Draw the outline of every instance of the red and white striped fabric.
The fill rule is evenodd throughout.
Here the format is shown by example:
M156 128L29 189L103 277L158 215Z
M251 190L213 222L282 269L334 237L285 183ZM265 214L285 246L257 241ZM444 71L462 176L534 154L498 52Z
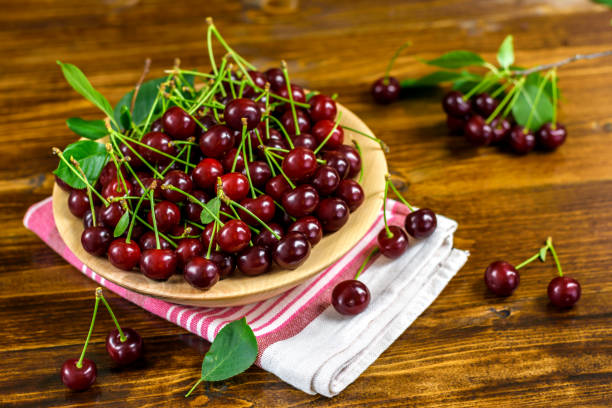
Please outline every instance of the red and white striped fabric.
M84 274L108 289L148 311L212 342L221 327L244 316L258 338L259 354L256 364L306 392L334 396L359 376L412 322L432 302L467 259L467 252L452 250L452 236L457 224L453 221L438 215L438 229L428 240L416 242L403 257L392 264L382 259L375 260L360 278L370 289L373 301L365 312L355 317L340 317L329 307L331 291L338 282L352 278L370 250L376 245L376 236L383 226L382 212L362 240L339 260L319 274L293 289L267 300L243 306L219 308L204 308L178 305L133 292L108 281L83 264L67 247L59 235L54 222L51 197L31 206L24 218L24 225L35 233L54 250ZM383 295L391 284L400 289L402 269L408 269L406 280L414 292L409 298L400 293L400 304L423 300L410 313L419 312L411 319L389 317L389 311L376 306L378 292ZM360 349L356 349L330 366L330 358L345 354L347 349L354 349L355 338L367 339L368 325L374 319L389 323L380 328L374 339ZM387 216L390 224L401 225L409 209L394 200L387 200ZM318 358L298 358L299 351L307 350L305 343L318 335ZM346 331L348 336L339 338L334 332L334 325ZM399 269L400 276L384 278L387 272L373 271L382 267L396 276ZM314 329L318 331L304 339L304 334ZM423 282L414 285L415 277L423 277ZM346 338L346 343L338 342L341 338ZM406 268L398 268L402 262ZM390 302L392 297L385 294ZM386 317L380 318L382 312Z

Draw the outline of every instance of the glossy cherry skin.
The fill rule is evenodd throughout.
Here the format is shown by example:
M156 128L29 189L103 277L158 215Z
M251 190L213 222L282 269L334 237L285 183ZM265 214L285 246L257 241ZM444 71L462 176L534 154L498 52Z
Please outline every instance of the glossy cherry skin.
M161 184L158 179L156 183L156 187L153 191L155 200L159 200L162 199L162 195ZM146 188L150 187L152 183L155 179L152 177L147 176L145 177L140 177L140 180L144 187ZM142 188L139 183L135 182L134 186L135 186L133 193L136 196L141 197L145 193L145 189Z
M312 150L301 147L296 147L290 151L282 161L282 168L286 176L290 178L293 181L300 181L305 180L312 176L317 169L318 165L316 157Z
M261 72L253 70L246 71L252 80L255 85L256 86L264 90L265 85L268 81L265 74ZM247 98L251 98L255 96L257 92L252 86L246 85L243 90L243 96Z
M526 131L520 126L517 125L512 128L508 138L510 147L513 152L520 155L526 154L530 152L535 147L536 141L534 134L530 131Z
M249 185L247 177L240 173L233 172L235 173L228 173L221 176L222 188L223 192L231 199L238 202L242 201L248 194L249 190Z
M395 259L401 256L405 252L409 245L409 239L405 231L401 227L392 225L388 227L392 235L389 237L385 228L380 231L377 237L378 245L382 254L386 257L391 259Z
M209 259L198 256L191 259L184 267L183 274L186 281L193 287L203 290L208 290L218 282L220 278L219 269L216 263Z
M431 210L427 208L422 208L412 212L407 215L405 221L405 228L409 235L415 238L420 239L426 238L433 234L437 226L437 218L435 213Z
M237 255L236 260L237 268L244 274L248 276L255 276L260 275L268 271L271 265L271 256L263 246L255 245L244 249Z
M216 238L218 230L213 238L214 222L210 222L205 228L200 237L204 252L206 252L212 244L211 250L215 248L216 242Z
M311 214L316 209L319 204L319 196L316 190L312 186L305 184L298 186L294 189L283 194L281 201L286 212L290 215L297 218Z
M126 140L125 142L119 142L119 149L132 168L140 168L143 164L142 160L137 156L135 152L138 152L138 145L132 142Z
M139 245L142 251L156 248L156 242L155 233L152 231L148 231L143 233L139 240ZM172 247L170 243L160 236L159 238L160 244L161 249L169 249Z
M248 245L251 238L251 233L246 223L240 220L229 220L224 226L220 228L216 238L217 243L222 250L229 253L238 252L245 248Z
M265 248L266 250L271 251L283 237L284 237L285 233L282 227L276 222L268 223L269 228L273 230L281 238L279 239L274 235L266 228L261 228L260 234L257 234L253 241L255 244Z
M84 228L92 227L94 226L93 222L93 218L91 212L92 211L88 209L85 213L83 217L83 224ZM98 226L104 226L104 224L101 219L100 217L101 207L96 207L95 210L96 217L96 221Z
M199 143L201 151L205 156L218 159L224 156L234 145L234 139L233 132L227 127L223 125L214 125L207 130L201 137Z
M348 220L350 211L347 204L340 198L333 197L331 198L327 198L322 200L316 210L316 216L319 220L325 232L333 232L339 230Z
M156 203L154 207L157 227L160 232L167 232L180 223L181 215L179 207L171 201L163 201ZM152 213L150 210L147 215L147 220L150 225L153 225Z
M177 257L177 270L181 271L189 260L196 256L200 256L204 253L204 249L202 244L200 240L195 238L184 238L179 241L175 250Z
M336 103L330 96L319 94L312 97L309 102L310 105L309 114L312 121L317 122L321 120L328 120L333 121L336 119L337 109Z
M316 139L309 133L302 133L298 136L291 137L294 147L301 147L309 149L314 151L318 145Z
M81 242L84 249L89 253L93 255L100 256L104 255L112 241L112 233L106 228L99 226L94 226L96 227L85 228L81 236Z
M246 118L247 123L246 125L248 130L254 129L260 122L261 118L261 113L255 102L249 99L243 98L238 98L230 101L225 107L224 114L224 118L229 127L236 130L242 130L243 127L242 118Z
M335 168L339 175L342 179L346 178L351 172L350 164L344 155L344 154L339 151L329 151L325 153L324 158L326 161L326 165Z
M233 273L236 268L235 258L230 254L218 251L211 251L209 259L213 261L218 267L219 273L221 279L225 278L229 276Z
M253 161L248 163L249 176L254 187L259 188L264 187L266 183L272 176L272 174L268 164L262 161Z
M116 238L110 245L108 249L108 258L111 264L120 269L128 271L132 270L137 266L141 256L141 250L137 243L132 239L128 244L125 238Z
M98 180L103 187L107 185L111 182L117 180L117 168L114 162L111 160L103 167L99 176ZM121 172L125 179L126 175L122 168Z
M271 221L274 217L276 209L276 206L273 199L269 196L264 194L259 196L255 199L247 197L241 203L241 205L251 212L266 224ZM261 224L253 217L241 209L238 209L239 218L249 225L261 227Z
M273 177L268 180L266 184L265 189L266 194L270 195L274 200L279 201L281 200L283 195L287 192L291 190L291 187L287 181L283 176L279 174L279 175Z
M122 181L118 180L113 180L102 189L102 195L105 199L109 199L117 197L122 197L126 195L132 195L134 189L131 183L126 180Z
M163 185L171 185L181 190L186 193L190 194L193 188L193 183L191 178L184 172L180 170L172 170L167 173L164 178ZM169 189L162 188L162 194L165 199L170 201L177 202L183 202L187 200L187 196L177 191Z
M206 158L201 161L198 164L193 170L191 176L196 185L205 190L212 191L215 187L217 182L217 178L224 174L224 170L222 164L218 160L211 158Z
M570 308L580 299L581 293L581 287L578 281L572 278L566 276L560 277L561 276L552 279L548 286L547 293L551 303L558 308Z
M180 107L175 106L168 109L162 116L162 125L166 134L170 135L173 139L186 139L191 136L193 136L196 130L196 123L192 117Z
M537 132L536 135L538 146L544 150L553 151L565 142L567 135L566 129L561 123L557 123L555 127L552 123L544 123Z
M330 166L324 165L317 168L313 176L312 181L312 186L323 196L332 194L337 189L339 185L341 180L339 176L337 170Z
M153 148L157 150L172 156L177 156L176 148L171 143L172 139L163 133L159 132L149 132L143 136L141 142L146 146L139 146L139 152L145 160L155 163L168 164L172 159L148 148L147 147Z
M159 280L166 280L174 274L177 268L178 261L176 253L172 250L168 249L149 249L143 251L140 260L140 269L142 273L150 279Z
M157 118L151 125L151 132L162 132L164 131L162 123L162 118Z
M347 315L355 315L361 313L369 304L371 295L366 285L360 281L356 280L346 280L337 284L332 291L331 301L333 306L340 314Z
M295 135L297 134L292 110L289 109L285 111L280 120L284 128L289 135ZM296 115L298 126L300 133L305 133L310 131L311 127L311 122L309 117L307 113L300 109L296 109Z
M510 133L512 126L507 119L503 119L495 118L491 123L491 127L493 134L492 141L491 139L491 144L495 144L504 142Z
M243 172L245 168L245 164L244 155L242 152L238 155L238 148L231 148L224 157L220 159L223 166L224 172L232 172L232 168L234 167L234 171L239 172ZM234 166L234 162L236 162L235 168Z
M339 148L343 144L344 140L344 134L343 129L341 125L339 125L333 130L335 123L329 120L323 120L315 123L312 128L311 132L317 141L319 145L324 142L324 141L331 132L331 135L325 144L322 149L325 150L334 150Z
M472 104L473 110L487 119L495 110L499 104L497 100L486 93L479 94L473 99Z
M118 223L121 218L125 212L122 206L119 202L113 202L106 206L102 206L99 212L98 220L102 222L106 227L114 228Z
M360 173L362 165L360 154L356 148L352 146L344 144L337 149L345 158L349 163L349 170L347 176L349 178L356 177Z
M476 146L485 146L491 143L493 139L493 131L490 125L486 123L484 118L478 115L473 115L466 123L464 129L464 136L468 142Z
M294 102L302 103L306 103L306 95L302 87L298 85L293 84L291 85L292 97ZM286 85L274 93L286 99L290 99L289 92ZM288 102L276 109L280 110L291 110L291 106L289 102Z
M97 369L95 363L91 360L84 358L82 362L82 368L77 368L78 359L69 359L64 362L61 368L60 375L62 382L69 388L74 391L83 391L87 389L95 382L97 375Z
M143 355L144 343L140 335L134 330L130 328L121 328L125 337L124 341L121 341L119 331L115 328L109 332L106 338L106 348L109 355L116 363L123 366L128 365L139 359Z
M68 207L71 213L75 216L81 218L84 216L86 211L90 209L90 204L88 196L85 190L79 190L73 189L70 193L68 199Z
M507 262L503 261L495 261L488 266L484 275L484 280L487 287L491 292L498 296L510 296L518 286L520 281L520 276L518 271L514 266Z
M184 207L184 211L185 217L189 220L193 222L200 223L200 217L202 210L203 212L202 206L190 200L186 203ZM195 190L190 194L194 197L201 203L204 204L209 201L209 195L200 190Z
M311 245L307 238L302 233L296 232L292 232L287 234L277 245L273 253L273 260L278 266L284 269L295 269L305 262L310 253Z
M300 232L307 238L313 248L322 239L323 233L323 229L321 224L317 218L313 216L307 216L299 219L289 226L286 232Z
M465 100L462 93L457 91L449 91L444 97L442 103L444 111L449 115L461 118L468 114L471 110L471 106L469 102Z
M265 73L267 80L270 84L272 89L276 91L286 87L286 83L284 75L280 68L271 68L267 70L266 69Z
M381 104L388 104L395 101L399 98L401 87L399 81L394 77L390 76L386 78L379 78L372 84L370 92L375 102Z
M336 196L341 199L348 205L350 212L354 211L363 203L365 199L365 195L363 190L361 186L357 181L350 179L345 179L340 182L338 187L335 193Z

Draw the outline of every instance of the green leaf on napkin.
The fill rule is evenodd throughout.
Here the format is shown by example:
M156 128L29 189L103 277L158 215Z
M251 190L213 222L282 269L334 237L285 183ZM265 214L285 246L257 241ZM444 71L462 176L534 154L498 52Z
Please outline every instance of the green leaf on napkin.
M64 157L69 161L71 157L77 160L79 164L86 176L87 181L93 186L97 180L102 169L108 160L108 154L103 144L88 140L83 140L70 144L63 152ZM86 187L86 185L64 161L60 161L57 168L53 173L73 188L81 189Z

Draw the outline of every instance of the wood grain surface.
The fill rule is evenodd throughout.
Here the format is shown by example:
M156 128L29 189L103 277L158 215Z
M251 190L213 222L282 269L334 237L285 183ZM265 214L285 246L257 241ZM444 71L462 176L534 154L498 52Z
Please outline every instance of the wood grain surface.
M428 72L413 56L432 57L452 49L472 49L493 60L499 43L509 33L515 34L518 64L528 66L560 59L578 53L612 49L611 12L586 0L407 1L393 0L301 1L296 11L268 6L263 11L255 1L24 0L19 2L4 0L0 17L0 223L0 406L221 407L404 407L408 406L475 407L539 406L600 407L612 405L612 95L612 59L582 62L559 69L564 98L561 116L569 131L568 141L557 153L517 157L489 149L468 148L462 139L447 136L440 104L442 91L415 93L388 107L373 105L368 93L370 83L383 72L387 60L399 44L410 38L415 45L399 59L393 74L409 78ZM198 375L207 343L115 296L108 296L120 321L142 333L147 346L146 359L137 366L118 370L104 354L104 329L96 330L88 356L98 362L98 383L86 393L67 392L57 376L64 359L78 356L89 322L95 285L23 227L21 220L28 206L52 193L51 170L57 165L49 147L63 147L75 138L63 123L70 116L97 118L97 111L66 85L54 60L70 61L83 69L98 89L114 102L138 80L145 57L153 58L152 74L157 76L179 56L183 66L205 69L204 18L210 15L235 49L262 68L286 58L295 79L310 88L340 95L340 101L359 116L390 145L389 168L414 204L431 207L459 222L456 245L472 252L471 258L431 307L354 383L334 399L303 394L256 367L232 379L202 387L191 400L182 397ZM534 253L548 234L553 236L566 272L582 283L583 297L573 310L558 312L547 305L546 286L555 273L551 262L524 269L519 289L507 300L488 295L481 279L486 265L499 257L515 263ZM111 327L111 320L102 312L98 327Z

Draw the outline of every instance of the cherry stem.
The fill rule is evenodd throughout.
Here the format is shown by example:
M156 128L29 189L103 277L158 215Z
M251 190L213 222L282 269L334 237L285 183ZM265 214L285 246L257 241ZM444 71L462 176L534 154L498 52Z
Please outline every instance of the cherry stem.
M227 61L223 58L219 72L215 80L206 93L202 93L200 97L198 102L192 106L188 113L192 115L212 96L216 93L216 89L218 88L222 81L226 67ZM223 87L221 87L222 94L225 95L225 91Z
M387 180L385 184L385 187L383 199L383 216L386 233L388 238L394 237L393 236L393 234L389 228L387 220L386 211L386 206L388 193L389 185L389 181Z
M300 130L298 124L297 115L291 86L289 76L286 62L283 60L281 63L281 68L285 79L287 92L289 97L292 114L294 122L294 128L296 136L300 136Z
M193 164L183 160L164 152L157 149L149 146L141 142L134 139L131 139L133 143L152 151L156 153L172 160L174 160L182 164L185 164L192 167L196 167L197 166ZM116 136L123 140L124 138L123 136L119 136L118 132L117 134L116 132Z
M384 152L389 152L389 148L383 140L376 137L363 132L357 129L349 127L345 125L343 125L343 129L359 134L374 141L380 145Z
M189 397L192 392L204 381L201 377L193 386L188 392L185 396L185 398Z
M415 211L414 209L404 198L394 185L389 175L386 176L387 182L388 184L403 204L407 206L411 212Z
M388 64L384 75L384 84L387 85L390 72L395 61L398 57L401 52L406 48L412 45L411 41L407 41L401 45L395 52Z
M487 90L491 85L498 80L499 75L488 73L483 79L469 91L463 96L463 99L467 101L475 94L482 91L483 92Z
M151 208L151 216L153 223L153 227L155 235L156 243L156 248L159 249L161 248L160 243L159 236L159 232L157 226L155 210L154 196L153 191L156 186L156 182L154 180L151 185L153 187L150 192L149 195L150 202Z
M112 309L102 293L102 289L97 287L96 292L96 293L100 292L99 296L109 313L118 330L120 337L120 341L125 343L126 339L126 338Z
M292 140L288 133L280 121L276 118L274 116L266 115L266 120L271 119L279 126L279 128L287 140L290 146L292 150L294 147ZM269 138L269 127L268 129L268 140Z
M117 141L112 137L110 137L110 140L116 152L118 152L121 157L121 158L125 164L125 166L133 177L137 182L143 189L145 188L139 177L137 175L130 164L129 165L129 161L127 158L121 151L118 147L117 145Z
M338 127L342 116L342 111L340 111L337 116L335 123L331 130L325 138L314 151L315 156L321 149L322 149L331 137Z
M156 168L146 161L130 144L126 142L125 137L119 133L111 129L111 138L114 136L118 138L122 143L126 144L132 153L137 157L159 178L163 178L163 176L158 172ZM147 146L142 143L133 139L128 139L141 146Z
M92 221L94 226L97 226L96 215L91 188L89 184L87 184L86 187L86 192L89 200L90 208L92 216ZM71 160L76 169L80 172L83 177L86 178L86 176L80 165L77 160L72 157L71 156Z
M563 274L560 262L555 249L553 245L552 238L553 237L548 237L546 243L546 244L552 255L555 261L559 275L559 276L563 277Z
M525 79L526 78L521 78L519 81L515 82L515 84L511 92L515 90L514 95L512 99L508 104L505 109L501 116L503 118L507 117L516 103L522 92L522 89L524 85Z
M577 54L573 56L553 63L540 65L535 67L523 70L517 70L510 72L514 75L521 75L525 76L535 72L537 72L559 67L576 61L593 59L612 55L612 50L608 50L606 51L589 54Z
M144 199L148 194L150 189L147 187L142 195L139 199L134 210L134 214L137 214ZM136 217L132 217L126 238L126 243L130 244L130 240L133 228L135 224Z
M529 130L535 113L542 94L545 86L549 79L550 73L547 73L542 79L539 86L534 100L532 105L528 119L524 128L525 130ZM528 95L525 93L525 97L529 100Z
M536 260L540 258L540 253L539 250L536 254L524 261L515 267L516 271Z
M352 140L353 144L354 144L356 149L358 152L360 159L363 157L362 150L359 144L356 140ZM360 169L360 172L358 182L361 184L363 180L364 172L364 167L362 162L362 165Z
M57 155L67 166L85 185L87 187L91 188L92 192L96 194L106 206L110 203L98 192L92 187L87 178L82 176L74 167L63 155L60 149L53 147L52 149L53 153Z
M375 246L370 252L358 270L353 280L357 280L374 255L375 255L379 252L379 248Z
M192 195L170 184L165 184L160 188L165 189L167 189L175 191L180 193L184 195L188 198L193 202L199 205L213 217L216 221L220 223L220 225L224 225L223 223L218 216L211 211L207 206L195 197Z
M552 97L553 110L552 121L553 130L554 129L556 129L557 113L558 96L557 93L557 77L556 68L552 68L551 73Z
M83 349L79 359L76 364L76 367L80 369L82 368L82 363L85 356L85 353L91 337L94 327L100 300L99 290L101 294L101 288L96 288L96 294L93 314L90 325L89 331L85 341Z
M129 193L128 192L127 185L119 164L114 153L112 144L111 143L107 143L105 147L113 162L116 168L117 176L118 180L120 181L124 191L124 195Z
M280 173L285 179L293 190L297 187L295 185L285 173L282 168L275 159L275 154L267 149L268 148L264 148L264 154L271 159L272 163L276 166ZM283 156L278 156L281 157Z
M211 23L208 27L207 32L207 48L209 55L209 57L213 72L214 72L216 76L218 72L213 52L212 41L213 26Z
M236 206L237 207L252 217L265 228L276 238L280 241L281 237L263 221L257 216L249 210L240 204L235 201L230 199L229 201L232 206Z
M489 124L493 121L506 105L509 101L519 89L515 86L506 94L502 100L498 105L496 108L486 120L486 123Z
M207 250L206 257L206 259L210 259L210 255L212 247L212 245L215 240L215 236L217 231L217 227L218 225L216 221L215 220L213 227L213 229Z

